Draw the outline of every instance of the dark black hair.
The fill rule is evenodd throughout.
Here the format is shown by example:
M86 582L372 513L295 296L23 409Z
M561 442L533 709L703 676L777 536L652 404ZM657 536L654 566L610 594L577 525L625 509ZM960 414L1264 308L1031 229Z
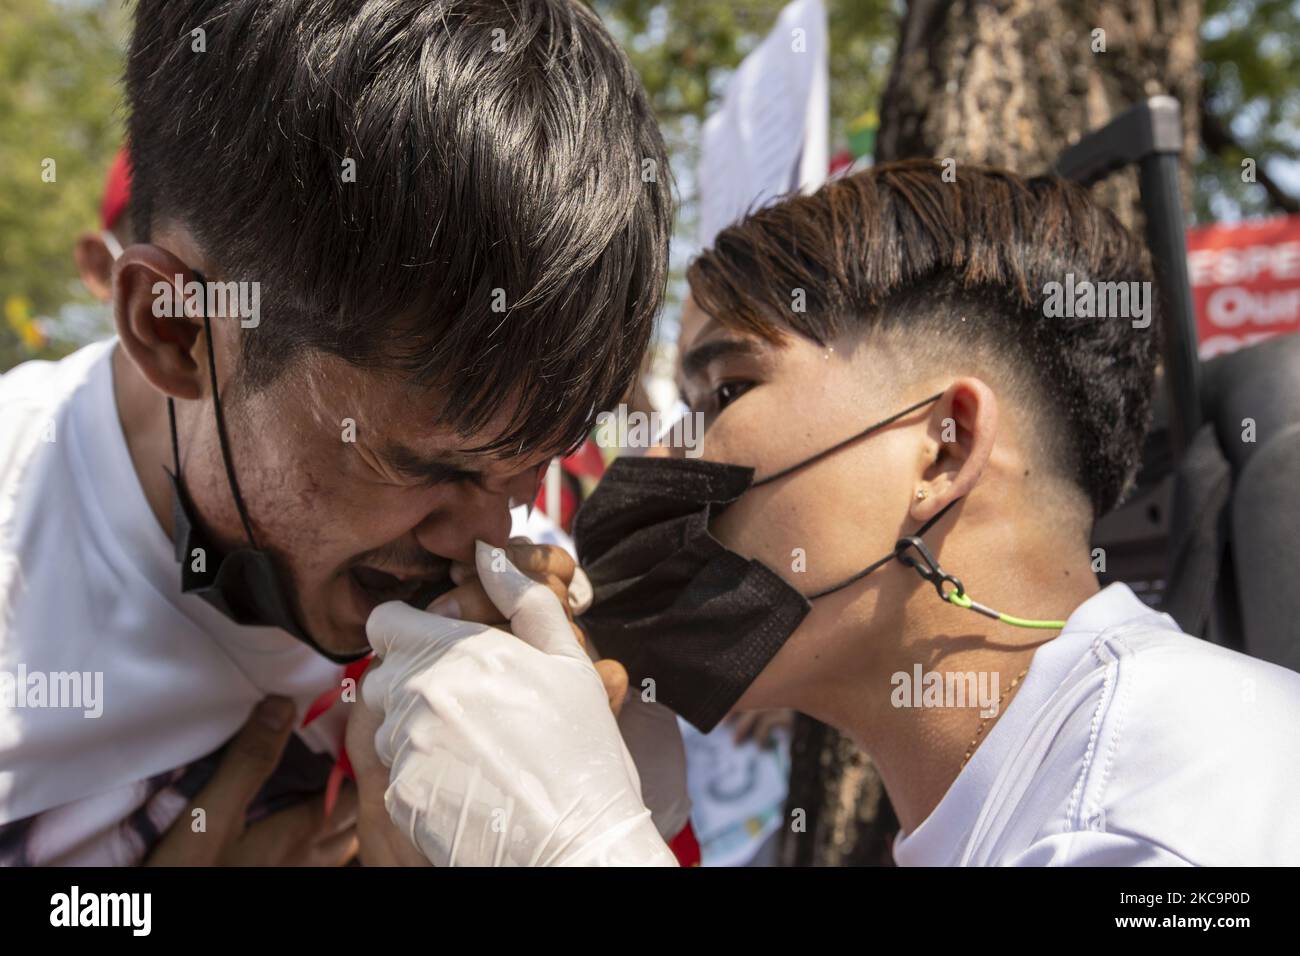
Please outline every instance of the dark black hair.
M1150 282L1145 249L1110 212L1095 204L1082 189L1053 176L1022 178L1004 170L962 165L952 181L939 161L911 160L883 165L828 184L813 195L788 198L723 231L687 272L693 295L700 307L722 324L772 340L789 328L822 344L855 326L902 331L933 359L988 360L1009 371L1037 424L1044 446L1043 464L1075 481L1099 516L1117 503L1136 470L1149 418L1160 321L1139 329L1123 317L1095 318L1045 315L1048 286L1072 274L1076 283ZM803 311L792 311L792 290L804 290Z
M508 396L520 404L510 427L481 451L561 450L579 440L597 412L619 401L636 375L663 294L672 211L671 180L663 143L641 84L626 58L595 15L576 0L138 0L126 74L135 230L140 237L169 219L189 227L214 265L211 280L261 282L261 325L242 331L240 385L258 388L270 383L300 355L316 349L362 366L396 370L417 384L445 390L444 420L467 434L484 426ZM355 161L355 182L345 182L346 160Z

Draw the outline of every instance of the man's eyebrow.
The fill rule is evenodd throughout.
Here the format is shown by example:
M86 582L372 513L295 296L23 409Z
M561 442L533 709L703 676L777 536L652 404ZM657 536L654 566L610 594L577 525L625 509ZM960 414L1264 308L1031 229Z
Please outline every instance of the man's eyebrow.
M682 360L683 376L689 379L701 376L705 371L710 363L720 358L735 355L755 357L762 352L762 346L752 339L732 338L718 338L702 344L690 350Z
M397 445L384 447L379 454L392 469L409 478L435 483L481 479L482 473L466 466L468 462L465 456L453 452L420 454L404 446Z

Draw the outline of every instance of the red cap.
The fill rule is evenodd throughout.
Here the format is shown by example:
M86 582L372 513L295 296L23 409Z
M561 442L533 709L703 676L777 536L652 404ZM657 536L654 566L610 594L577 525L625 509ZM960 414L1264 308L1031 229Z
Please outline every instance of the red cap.
M112 229L120 218L127 206L130 198L131 170L129 158L125 146L117 152L108 171L101 208L101 226L105 229Z

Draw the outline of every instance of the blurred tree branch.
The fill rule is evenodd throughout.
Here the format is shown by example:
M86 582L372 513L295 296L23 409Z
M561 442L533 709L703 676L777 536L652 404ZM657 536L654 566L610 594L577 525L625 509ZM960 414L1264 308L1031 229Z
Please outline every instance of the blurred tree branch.
M1201 142L1208 153L1222 160L1235 171L1240 170L1241 159L1255 158L1254 153L1242 146L1225 123L1210 110L1207 104L1208 97L1202 96L1200 103ZM1256 159L1254 175L1257 183L1262 187L1273 207L1279 212L1291 214L1300 214L1300 201L1283 189L1268 172L1262 161Z

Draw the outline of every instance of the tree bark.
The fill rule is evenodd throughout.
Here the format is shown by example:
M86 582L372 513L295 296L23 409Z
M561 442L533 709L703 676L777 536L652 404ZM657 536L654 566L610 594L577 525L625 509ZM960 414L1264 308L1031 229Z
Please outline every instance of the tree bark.
M1199 141L1200 80L1198 50L1201 0L912 0L905 15L900 42L882 106L877 162L925 155L1002 166L1025 174L1047 171L1064 148L1135 103L1158 94L1172 95L1183 105L1185 188L1190 188L1190 166ZM1095 195L1132 228L1140 224L1136 172L1130 169L1098 187ZM1092 50L1095 42L1104 38L1105 52Z
M911 0L905 13L897 52L882 104L876 162L915 157L953 158L961 163L995 164L1027 175L1047 171L1066 147L1135 103L1160 93L1175 96L1184 107L1184 187L1190 196L1190 164L1197 148L1200 124L1198 38L1202 0ZM788 814L803 811L804 832L786 830L781 861L793 865L891 864L890 846L899 826L870 759L836 731L800 714L795 725ZM1094 188L1094 196L1135 230L1142 228L1136 172L1129 169ZM1093 51L1097 28L1104 31L1105 51Z
M784 866L892 866L892 841L899 825L884 791L879 772L869 758L846 737L826 725L800 714L796 716L791 752L792 773L786 812L787 827L780 846L779 863Z

